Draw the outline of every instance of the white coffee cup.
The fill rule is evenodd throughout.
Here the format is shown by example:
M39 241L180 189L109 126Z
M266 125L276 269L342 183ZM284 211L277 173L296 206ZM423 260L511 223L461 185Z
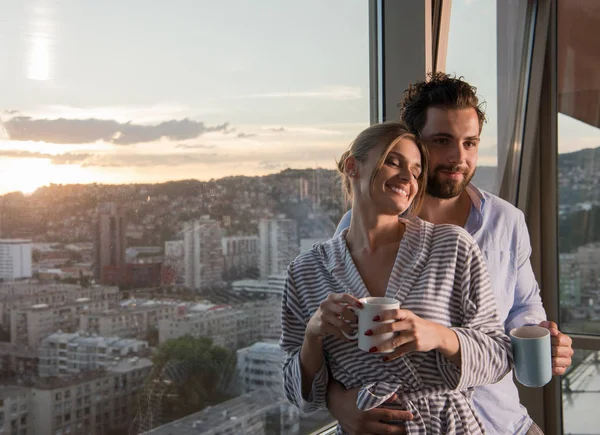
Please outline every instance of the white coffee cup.
M363 306L361 309L353 306L346 307L357 315L358 319L358 329L354 334L350 335L342 331L347 338L354 340L358 339L358 348L368 353L372 347L377 347L394 337L395 333L389 333L367 336L364 333L370 329L373 329L385 323L393 323L395 320L381 321L373 321L373 318L385 311L400 308L399 301L395 299L386 297L367 297L359 300ZM382 353L389 353L394 350L390 350Z

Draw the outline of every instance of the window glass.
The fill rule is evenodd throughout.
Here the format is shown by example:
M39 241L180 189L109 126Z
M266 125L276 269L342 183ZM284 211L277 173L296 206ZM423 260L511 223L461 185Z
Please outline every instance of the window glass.
M76 0L11 0L1 3L0 34L4 49L0 53L0 293L0 307L16 306L0 315L0 340L14 342L20 358L52 334L60 352L45 355L43 369L49 376L40 377L34 360L20 376L24 382L56 383L72 389L71 378L85 379L84 415L91 415L89 406L102 406L95 414L96 423L109 433L117 420L107 418L116 410L103 396L102 381L116 375L132 380L122 387L137 400L116 419L139 433L164 425L164 433L180 430L171 425L196 427L201 420L212 430L237 419L240 427L265 428L270 433L310 433L331 419L327 412L304 419L282 399L281 374L282 356L277 344L280 333L280 297L286 265L301 251L331 236L345 209L334 163L357 134L369 125L369 65L368 2L327 1L177 0L171 2L123 1L83 2ZM261 362L247 384L238 376L246 361L245 352Z
M559 265L560 312L561 329L567 332L600 336L600 190L598 186L600 171L600 78L598 72L600 65L600 53L595 42L600 37L597 24L600 19L600 5L592 0L572 2L561 0L557 2L557 41L558 113ZM571 370L562 378L564 433L600 434L593 405L599 401L600 367L598 352L577 349Z
M483 126L479 148L479 159L476 173L473 179L473 183L480 188L494 193L498 192L499 186L497 182L498 166L498 133L497 60L497 27L496 0L483 0L479 1L461 0L454 0L452 4L448 40L446 72L463 78L472 85L477 87L477 94L485 109L487 121Z

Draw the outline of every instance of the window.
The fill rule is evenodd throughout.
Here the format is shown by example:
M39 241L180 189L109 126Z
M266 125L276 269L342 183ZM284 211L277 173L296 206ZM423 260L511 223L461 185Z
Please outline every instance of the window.
M559 0L557 4L557 45L558 114L559 262L560 318L562 330L574 334L583 334L600 337L600 200L598 185L600 177L600 80L598 73L600 66L600 53L594 41L600 37L597 24L600 19L600 9L597 2L589 0L574 2ZM577 349L570 370L562 379L564 433L579 433L600 434L594 404L600 402L600 364L598 351Z
M446 66L446 72L462 77L471 84L476 86L479 99L485 103L483 107L486 113L487 122L483 126L479 148L479 159L476 173L473 180L474 184L480 188L497 194L499 188L499 180L500 172L498 155L502 150L498 150L498 128L497 61L496 0L491 0L476 2L459 0L452 2ZM465 31L465 23L468 23L468 31Z
M229 292L233 282L250 279L262 287L269 276L280 274L305 243L330 237L344 210L339 187L335 182L335 161L358 133L369 124L369 61L368 2L348 2L344 0L257 3L244 0L213 1L147 2L138 7L112 0L104 3L68 1L18 7L2 5L0 12L10 27L0 32L7 49L0 54L1 125L0 138L0 201L3 238L29 236L49 246L70 246L78 249L67 255L101 286L118 285L121 291L138 288L141 299L174 300L186 310L193 304L229 305L240 301ZM119 308L119 315L80 315L88 330L138 332L145 341L148 321L158 323L157 345L161 336L160 326L181 319L181 328L172 329L174 340L191 329L173 309L157 308L157 315ZM215 342L232 343L233 350L279 335L277 322L267 328L249 321L240 339L233 329L221 335L222 322L213 320ZM226 271L221 251L223 237L252 238L257 247L246 255L238 248ZM90 406L101 399L95 378L83 386L86 397L75 402L90 416ZM258 245L270 239L259 227L262 219L279 239L266 247L279 261L260 260ZM215 366L215 377L234 376L226 370L236 359L231 351L227 360L205 366ZM180 246L181 257L169 264L163 257L167 241ZM134 400L146 383L148 395L155 391L146 376L127 388ZM92 279L60 277L60 281L90 284ZM141 253L137 248L158 248L157 258ZM33 260L29 274L40 273L44 264ZM262 304L269 313L281 305L276 301ZM262 298L249 293L242 302ZM228 385L232 379L219 379L218 385ZM224 400L230 392L212 396ZM65 306L75 302L65 297Z

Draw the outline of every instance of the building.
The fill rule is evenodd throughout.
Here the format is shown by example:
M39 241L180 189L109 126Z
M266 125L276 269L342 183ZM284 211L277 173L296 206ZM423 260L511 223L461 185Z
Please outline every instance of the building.
M559 286L561 302L562 302L561 308L572 309L581 305L581 272L575 254L571 253L561 253L559 256Z
M258 342L249 347L239 349L236 353L236 366L238 377L238 388L240 393L248 393L256 390L265 389L276 393L283 394L283 385L282 370L286 354L276 341Z
M147 288L157 287L161 285L163 273L163 266L162 262L137 262L133 263L125 263L122 281L122 287L126 289Z
M57 378L53 377L40 379L30 388L31 394L30 408L33 416L33 434L85 434L108 435L114 433L126 433L134 417L137 407L137 395L151 371L152 363L149 359L133 357L114 361L104 370Z
M96 285L88 287L72 284L49 284L30 280L0 283L0 303L1 325L6 329L10 328L12 311L29 307L40 304L45 304L51 307L73 304L77 301L89 300L93 307L100 309L105 306L110 307L117 304L120 299L119 288L113 287ZM106 302L107 304L94 305L99 302Z
M278 339L281 333L281 327L280 300L276 299L272 301L250 302L234 307L226 305L202 305L190 308L190 313L176 318L159 321L159 343L186 335L197 337L208 337L212 339L214 344L232 350L237 349L263 339Z
M105 337L97 336L84 332L75 333L54 333L42 340L38 349L39 355L38 371L40 377L69 375L106 368L115 360L128 356L134 356L147 350L149 344L145 341L115 337Z
M185 280L184 253L184 240L165 241L165 250L163 266L163 284L183 284Z
M205 305L199 304L200 306L190 308L190 313L179 317L159 321L158 325L159 333L159 343L187 335L198 337L208 337L212 339L214 345L234 350L237 346L237 323L236 318L238 311L227 305Z
M36 349L23 345L16 345L6 342L0 342L0 382L10 382L16 379L23 380L29 380L35 378L38 373L38 353Z
M196 290L201 290L220 285L223 280L223 259L221 241L221 232L220 225L217 221L211 220L206 216L199 220L186 222L184 226L184 248L185 282L186 287Z
M251 434L256 435L279 434L293 435L299 433L300 427L298 409L292 405L280 395L274 394L268 390L258 390L211 407L143 433L149 435L170 435L175 434L188 435L214 435L237 434Z
M80 325L79 329L101 336L110 337L114 336L123 337L129 337L141 339L146 339L150 329L157 326L161 320L167 320L174 319L178 314L178 306L158 303L154 302L150 302L135 305L86 314L80 315Z
M0 433L5 434L28 435L34 435L37 433L33 431L33 423L35 416L31 412L30 404L31 396L31 392L28 388L16 386L0 386Z
M286 278L286 275L282 274L283 275L274 275L268 276L266 280L256 280L250 279L235 281L232 284L232 289L235 293L251 295L262 297L267 296L282 296Z
M33 348L37 347L41 340L57 331L73 332L80 328L80 316L86 315L93 312L100 312L109 309L109 302L105 300L93 302L88 298L81 298L67 305L59 305L53 306L46 304L36 304L26 308L20 308L10 312L11 320L10 326L11 343L15 345L24 345Z
M125 217L121 209L114 203L101 203L97 209L96 214L94 250L95 256L95 277L101 284L120 285L121 275L125 264L126 246L126 222ZM105 276L105 269L110 272Z
M260 270L260 278L265 279L270 275L277 275L285 272L288 266L296 257L299 253L299 249L297 231L297 225L296 221L289 219L281 218L274 219L262 219L259 224L260 258L259 264Z
M259 249L259 240L258 236L233 236L229 237L223 237L221 240L224 259L224 270L227 276L235 278L246 277L258 277Z
M19 239L0 239L0 280L5 280L9 281L22 278L30 278L32 275L32 244L31 240Z

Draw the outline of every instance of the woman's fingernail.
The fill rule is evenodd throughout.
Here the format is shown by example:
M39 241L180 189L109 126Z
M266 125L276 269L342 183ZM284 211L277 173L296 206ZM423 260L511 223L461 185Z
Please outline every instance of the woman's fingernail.
M362 303L358 302L354 304L356 305L355 306L359 308L363 308L363 307Z
M374 353L372 352L377 352L377 347L371 347L369 350L369 352Z
M373 335L373 331L371 329L367 330L364 334L365 336L369 336Z
M375 315L377 316L374 316L372 320L374 321L378 321L380 320L380 316L379 315Z
M387 356L385 356L381 359L385 362L389 360L389 357Z

